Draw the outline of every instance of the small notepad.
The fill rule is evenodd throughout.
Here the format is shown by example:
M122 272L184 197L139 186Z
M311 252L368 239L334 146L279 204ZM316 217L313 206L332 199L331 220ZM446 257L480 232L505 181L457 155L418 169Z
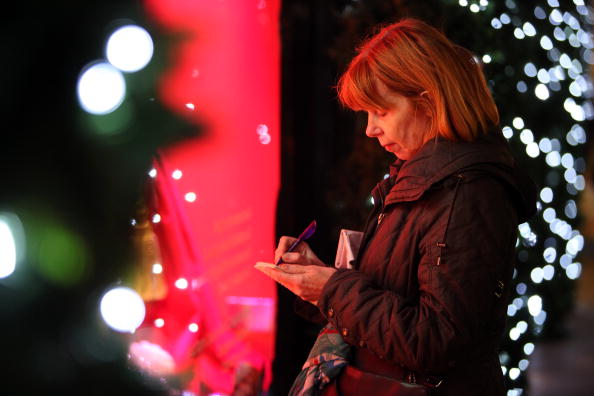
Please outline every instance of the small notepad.
M264 262L257 262L255 266L255 268L259 269L260 268L270 268L283 272L287 272L280 267L272 263Z

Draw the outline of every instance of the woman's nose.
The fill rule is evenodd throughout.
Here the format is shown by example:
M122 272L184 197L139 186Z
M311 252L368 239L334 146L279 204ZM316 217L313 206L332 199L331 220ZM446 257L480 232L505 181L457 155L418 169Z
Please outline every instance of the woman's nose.
M365 132L368 137L376 137L380 135L381 134L381 130L373 121L371 116L369 116L367 125L366 130Z

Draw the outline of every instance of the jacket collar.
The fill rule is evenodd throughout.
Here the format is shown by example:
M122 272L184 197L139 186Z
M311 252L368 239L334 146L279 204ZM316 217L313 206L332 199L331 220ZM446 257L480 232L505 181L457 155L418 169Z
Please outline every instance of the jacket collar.
M389 205L395 203L417 200L430 188L447 178L469 170L478 170L489 173L505 184L509 188L521 222L527 221L536 211L536 185L522 170L517 167L507 142L500 132L493 131L472 142L455 142L440 138L427 142L408 162L398 159L390 166L390 177L380 182L373 192L374 199L381 199L381 206Z
M489 133L472 142L454 142L439 137L426 143L409 161L396 160L392 178L393 176L394 183L386 199L386 203L416 200L427 190L437 183L463 170L488 164L495 165L503 172L509 171L516 166L508 146L507 142L500 133Z

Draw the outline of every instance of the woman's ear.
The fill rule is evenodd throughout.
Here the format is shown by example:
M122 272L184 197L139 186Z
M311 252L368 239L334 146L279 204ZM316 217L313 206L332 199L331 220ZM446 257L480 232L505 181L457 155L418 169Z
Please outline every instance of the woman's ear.
M425 115L430 118L433 118L432 103L429 93L425 90L420 93L417 101L419 110Z

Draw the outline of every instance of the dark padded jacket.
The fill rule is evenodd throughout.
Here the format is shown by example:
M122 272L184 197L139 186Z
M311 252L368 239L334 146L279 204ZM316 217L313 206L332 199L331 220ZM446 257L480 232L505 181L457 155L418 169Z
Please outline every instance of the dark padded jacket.
M423 375L436 375L444 380L432 395L504 395L504 384L498 356L499 345L504 328L514 263L518 224L527 220L536 211L536 190L534 184L518 170L504 138L497 132L470 143L439 139L428 142L408 161L397 160L392 167L390 176L373 190L374 208L367 225L355 268L338 270L325 285L318 306L320 311L342 334L346 342L354 346L353 365L365 371L388 376L404 369Z

